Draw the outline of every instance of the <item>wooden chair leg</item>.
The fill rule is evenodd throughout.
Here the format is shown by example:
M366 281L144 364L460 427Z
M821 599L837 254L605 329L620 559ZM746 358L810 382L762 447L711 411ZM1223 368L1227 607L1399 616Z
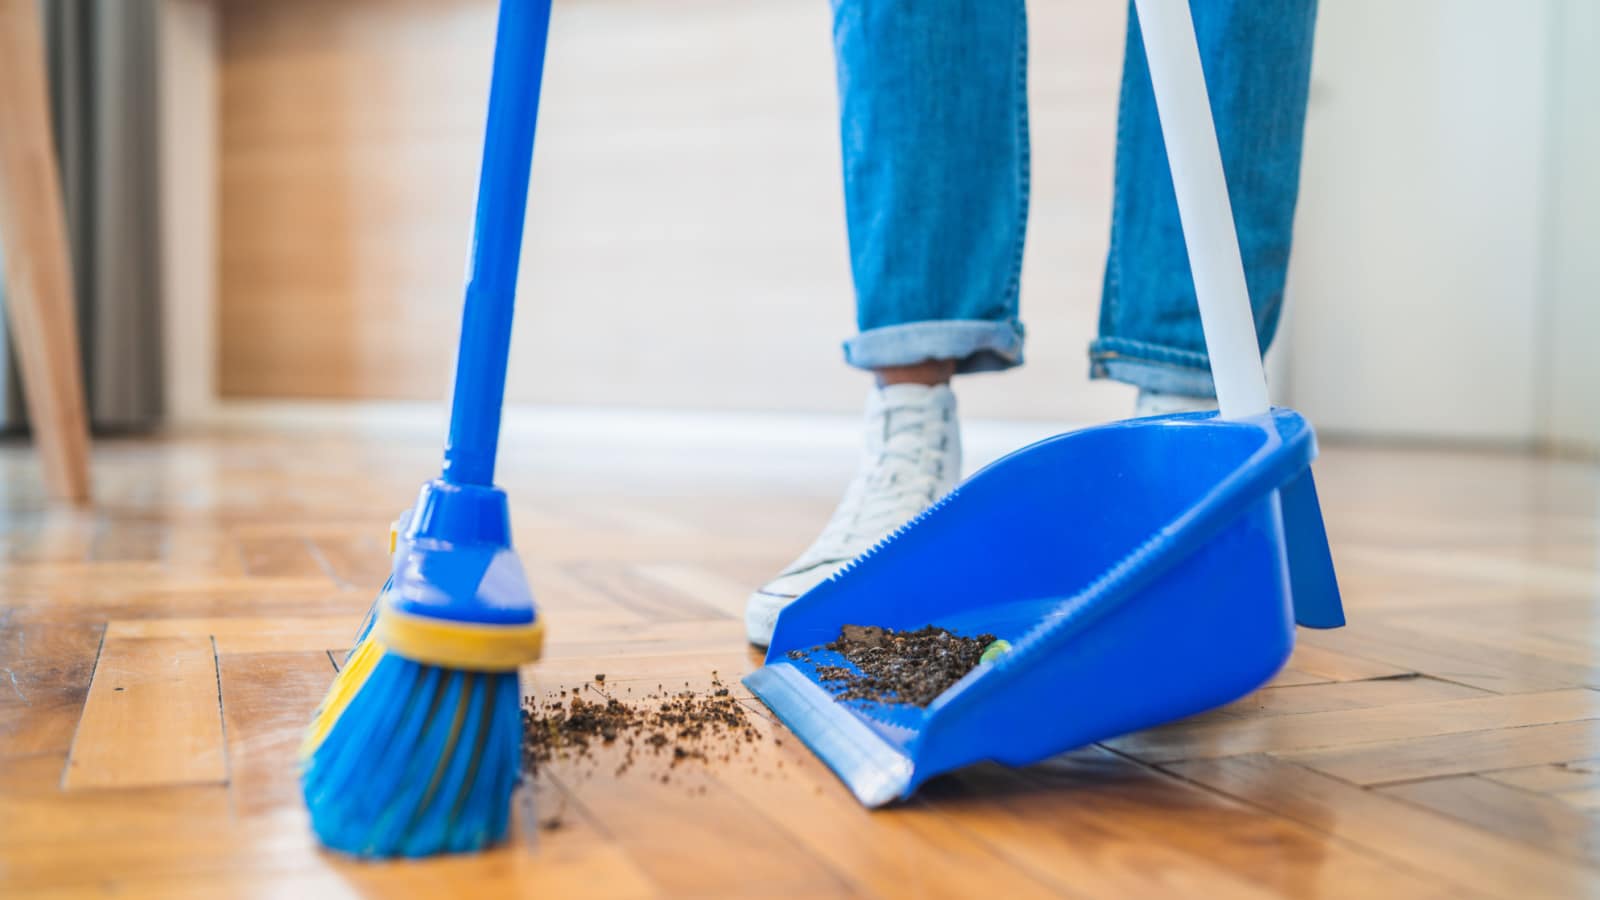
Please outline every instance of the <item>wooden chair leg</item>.
M89 440L63 203L48 108L43 35L37 0L0 0L0 236L7 310L22 372L24 392L49 494L56 500L83 503L89 499Z

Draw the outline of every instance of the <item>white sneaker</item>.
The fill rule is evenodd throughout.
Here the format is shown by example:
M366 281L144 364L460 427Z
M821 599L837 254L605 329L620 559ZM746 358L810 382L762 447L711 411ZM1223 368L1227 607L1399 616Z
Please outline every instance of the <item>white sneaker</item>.
M802 555L748 598L746 610L747 637L753 645L768 645L779 611L948 493L960 478L961 450L955 398L949 387L902 384L878 388L869 397L866 410L866 441L860 468L821 534Z

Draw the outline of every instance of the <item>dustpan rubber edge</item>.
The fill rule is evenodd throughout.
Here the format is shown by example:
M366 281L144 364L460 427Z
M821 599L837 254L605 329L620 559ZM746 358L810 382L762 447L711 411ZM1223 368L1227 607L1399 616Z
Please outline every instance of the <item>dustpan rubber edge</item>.
M909 757L877 734L825 690L788 662L773 662L745 676L743 682L780 720L848 786L863 806L881 807L907 794L912 784L913 765Z

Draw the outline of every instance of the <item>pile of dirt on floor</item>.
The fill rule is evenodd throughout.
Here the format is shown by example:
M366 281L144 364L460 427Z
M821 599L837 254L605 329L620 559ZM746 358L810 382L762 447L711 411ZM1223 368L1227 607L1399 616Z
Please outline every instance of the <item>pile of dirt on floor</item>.
M686 760L718 760L726 763L763 738L754 725L752 714L713 671L709 692L669 691L661 687L636 699L628 696L632 689L604 685L605 675L597 675L591 683L542 698L525 698L522 712L524 771L533 777L555 760L592 763L602 757L601 748L618 747L622 757L614 773L620 776L639 763L649 763L651 776L667 782L670 770Z
M823 664L816 666L820 680L838 698L925 707L979 664L983 651L997 640L992 634L965 637L931 625L916 630L900 631L873 626L844 625L838 638L826 645L789 652L791 658L811 661L818 650L834 651L848 660L852 667Z

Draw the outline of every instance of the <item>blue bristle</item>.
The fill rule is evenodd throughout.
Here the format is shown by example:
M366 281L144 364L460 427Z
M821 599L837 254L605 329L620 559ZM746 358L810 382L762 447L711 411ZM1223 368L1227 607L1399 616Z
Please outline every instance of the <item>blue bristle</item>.
M507 831L511 796L519 776L520 690L516 673L470 673L419 664L390 653L383 657L304 766L301 784L316 835L331 848L362 857L426 856L439 853L477 851L501 840Z

